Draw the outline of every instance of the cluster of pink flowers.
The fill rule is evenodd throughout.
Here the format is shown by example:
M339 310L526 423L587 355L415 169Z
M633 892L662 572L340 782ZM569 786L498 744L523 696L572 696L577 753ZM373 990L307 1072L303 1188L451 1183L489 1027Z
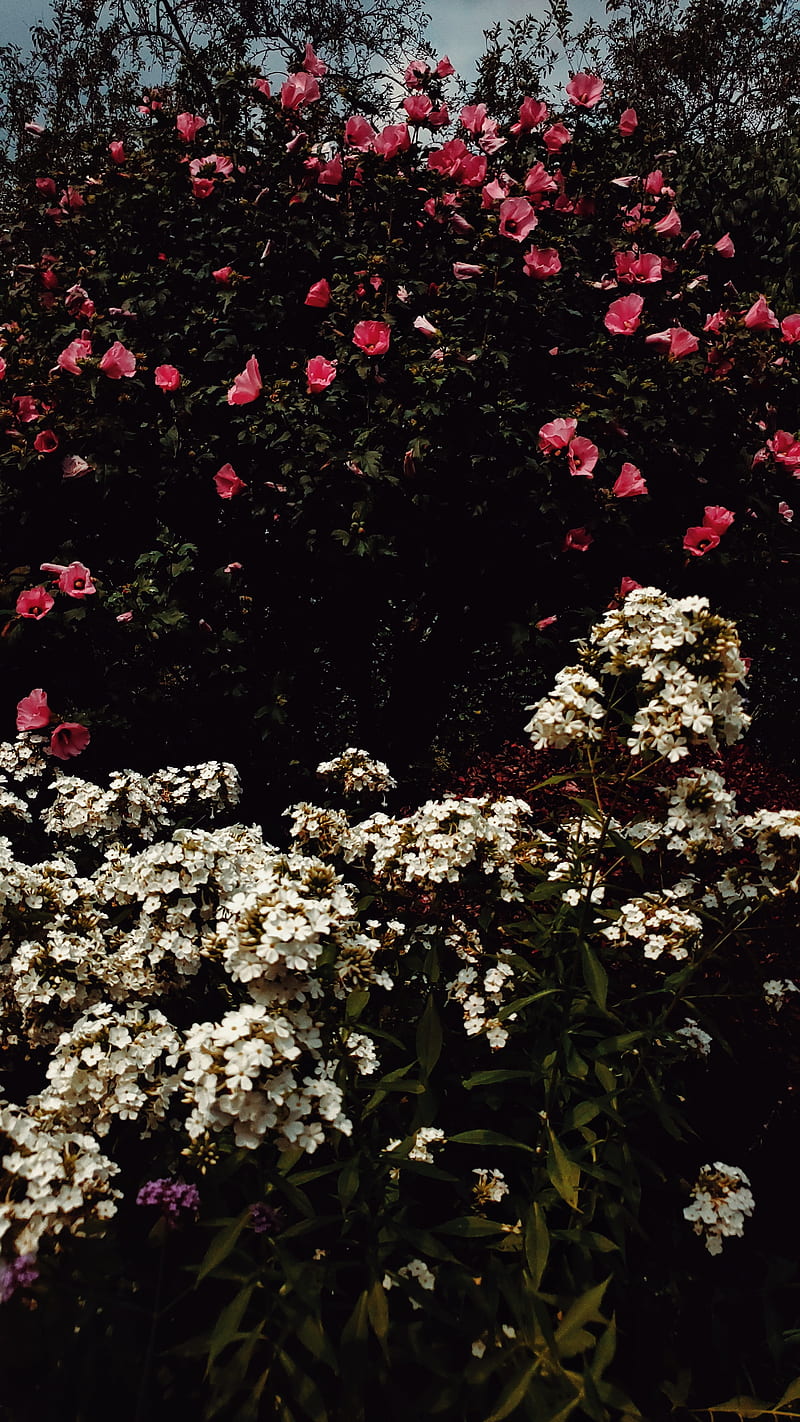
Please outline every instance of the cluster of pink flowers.
M538 433L539 450L548 455L566 451L570 475L591 478L599 457L599 449L585 437L577 435L577 420L573 418L557 418L541 427Z
M89 569L79 561L74 561L67 565L43 563L39 570L56 574L56 585L58 590L73 598L81 599L96 592ZM42 585L20 592L16 602L17 616L40 621L54 606L54 599L47 589Z
M48 727L55 718L48 704L47 695L42 688L36 688L18 702L16 721L17 730L23 732L42 730ZM66 760L77 756L86 748L90 741L90 734L87 728L80 723L70 722L60 722L53 729L50 736L49 751L55 758Z
M722 506L706 506L702 525L690 527L686 532L683 542L683 549L692 556L702 556L711 549L718 546L722 536L734 522L735 516L733 512Z

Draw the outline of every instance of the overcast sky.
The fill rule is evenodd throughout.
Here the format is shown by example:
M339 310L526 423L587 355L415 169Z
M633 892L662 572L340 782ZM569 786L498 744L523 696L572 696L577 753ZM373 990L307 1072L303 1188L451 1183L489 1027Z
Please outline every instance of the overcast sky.
M468 80L472 77L475 59L483 48L483 31L499 19L520 17L530 12L541 14L545 8L542 0L486 0L428 0L426 7L432 18L430 39L439 54L447 53L457 70ZM46 0L0 0L0 42L25 43L31 26L50 12ZM572 10L576 19L583 22L590 14L600 22L605 16L603 0L573 0Z

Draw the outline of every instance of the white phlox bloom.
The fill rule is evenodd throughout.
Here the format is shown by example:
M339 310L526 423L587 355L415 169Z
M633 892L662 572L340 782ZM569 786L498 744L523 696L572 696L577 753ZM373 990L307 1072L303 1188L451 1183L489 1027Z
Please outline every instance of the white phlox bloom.
M749 1186L750 1182L742 1170L719 1162L703 1166L692 1190L692 1203L683 1210L684 1218L693 1224L695 1234L702 1235L708 1252L713 1255L721 1254L724 1237L741 1237L745 1217L753 1214L754 1202Z
M668 890L661 894L652 893L633 899L622 905L618 920L600 931L610 942L621 944L635 942L641 945L645 958L656 959L663 953L677 960L685 959L702 935L703 927L702 921L697 915L678 906L675 893Z
M337 757L329 761L320 763L317 767L317 775L340 790L344 795L383 794L396 787L397 783L384 763L373 759L367 752L350 746Z
M778 1010L791 1000L792 995L800 992L798 986L793 980L785 979L779 980L766 980L763 985L764 998L768 1005Z
M710 1035L703 1030L694 1019L689 1018L683 1027L677 1029L675 1035L681 1039L686 1048L701 1057L709 1057L713 1040Z
M44 1235L58 1235L64 1230L80 1235L90 1220L108 1220L116 1211L116 1201L121 1194L108 1183L119 1173L119 1167L103 1155L96 1140L87 1133L60 1129L49 1121L11 1105L0 1108L0 1152L5 1144L9 1148L0 1157L0 1249L23 1255L36 1252Z

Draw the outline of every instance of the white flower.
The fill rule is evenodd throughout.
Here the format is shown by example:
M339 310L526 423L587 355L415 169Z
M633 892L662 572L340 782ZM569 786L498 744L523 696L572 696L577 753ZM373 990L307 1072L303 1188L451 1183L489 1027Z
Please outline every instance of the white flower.
M715 1255L721 1252L724 1237L741 1237L745 1216L753 1215L754 1201L749 1188L749 1181L741 1169L715 1162L702 1168L697 1181L692 1188L692 1203L684 1209L683 1215L693 1226L696 1234L705 1236L705 1242L708 1252Z

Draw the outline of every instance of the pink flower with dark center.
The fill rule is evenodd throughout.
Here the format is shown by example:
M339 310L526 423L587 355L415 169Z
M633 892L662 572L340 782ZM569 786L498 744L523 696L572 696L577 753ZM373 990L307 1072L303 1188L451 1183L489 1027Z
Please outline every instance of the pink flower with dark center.
M786 343L795 343L800 341L800 313L794 313L785 317L781 322L782 341Z
M295 112L306 105L319 100L321 96L319 86L313 76L303 71L288 76L280 91L281 105L290 112Z
M631 136L638 126L638 116L635 108L628 108L621 114L618 127L621 136L626 137Z
M207 122L205 118L185 112L176 115L176 129L184 142L189 143L193 141L200 130L205 127Z
M58 574L57 585L60 591L74 598L82 598L96 592L89 569L79 561L74 561L67 565L58 565L47 563L40 565L40 570Z
M386 323L366 320L358 323L354 329L352 342L369 355L380 355L388 352L391 336L391 329Z
M579 435L571 440L568 447L568 465L571 475L591 478L599 457L599 450L591 441Z
M659 256L649 253L642 253L638 254L632 251L617 251L614 256L617 280L621 282L642 284L656 282L662 279L662 261Z
M48 705L46 692L41 687L31 691L28 696L21 699L17 704L16 727L18 731L38 730L48 725L52 719L52 713Z
M525 275L541 280L556 275L561 269L562 265L558 251L553 248L539 248L533 247L523 255Z
M410 61L404 73L404 82L407 88L413 90L418 90L424 81L430 74L430 68L427 62L421 59Z
M50 740L50 753L55 757L61 760L72 758L82 753L90 742L90 733L86 727L78 723L62 723L53 729Z
M161 365L156 368L154 377L156 386L162 390L171 392L179 388L182 382L182 377L179 371L174 367L170 365Z
M311 43L309 41L305 46L305 56L302 64L302 68L305 72L318 78L323 77L327 72L327 64L317 56Z
M329 283L326 279L322 278L316 282L310 287L304 302L305 305L318 308L325 308L330 304L331 296L331 291Z
M111 379L129 378L133 376L136 370L136 358L133 352L127 349L120 341L115 341L99 362L99 368Z
M228 177L233 173L233 160L226 155L212 153L207 155L193 159L188 165L191 178L212 178L217 176Z
M403 106L410 122L415 123L421 123L427 118L433 107L430 99L424 92L407 96L403 101Z
M638 468L631 463L626 462L622 465L620 473L612 488L612 492L616 498L624 498L647 494L647 485Z
M653 230L663 236L675 236L681 233L681 220L676 208L673 206L659 221L653 224Z
M81 337L72 341L61 352L57 358L57 366L66 371L75 375L81 375L81 369L77 362L87 360L92 356L92 350L91 341L88 337L88 332L84 332Z
M230 266L224 266L212 272L211 275L218 285L225 287L229 287L232 283L232 279L234 274L234 269Z
M699 339L684 327L672 327L660 332L654 333L645 338L645 343L658 345L666 348L670 358L674 360L695 352L699 349Z
M542 135L542 140L549 153L555 154L572 141L572 134L562 123L557 123L548 128Z
M516 134L528 132L546 121L549 115L549 111L546 103L530 96L525 98L519 109L519 121L511 127L511 132Z
M245 369L235 379L233 384L227 392L227 401L229 405L239 405L252 402L257 399L263 388L263 384L258 363L254 355L246 363Z
M726 233L723 237L713 244L714 250L720 254L723 258L733 258L735 254L735 246L731 238L730 233Z
M113 161L116 163L121 163L125 162L127 156L124 149L124 143L120 141L112 141L108 143L108 148Z
M546 194L558 190L558 183L555 177L548 173L543 163L537 161L528 171L524 180L524 190L535 204L542 201Z
M509 198L500 204L499 213L500 221L499 230L500 234L518 242L524 241L532 230L537 226L538 222L533 206L524 198Z
M789 431L777 430L772 438L767 440L766 447L773 455L776 461L785 465L793 470L800 469L800 440L796 439Z
M376 134L372 126L364 116L355 115L348 118L344 131L344 140L347 145L363 152L369 151L374 145Z
M90 471L92 467L85 459L78 455L72 455L65 458L62 462L62 473L64 478L73 478L85 476Z
M611 334L620 335L631 335L639 328L644 301L640 295L631 294L620 298L611 303L604 317L604 325Z
M594 541L592 534L584 527L579 527L568 530L562 545L562 551L587 551Z
M563 451L575 436L577 428L577 420L573 418L563 418L559 417L543 425L538 432L539 449L548 454Z
M38 619L43 617L54 607L54 600L44 587L39 586L19 593L16 603L16 612L20 617Z
M751 329L767 329L780 327L774 312L768 305L764 296L760 295L745 315L744 320L745 326Z
M59 442L59 438L53 430L45 429L40 432L36 437L34 441L34 449L41 454L49 454L54 452L58 448Z
M727 529L731 526L735 519L735 514L723 506L706 506L704 510L703 526L710 529L721 537Z
M570 102L576 106L587 109L594 108L600 101L604 87L604 81L595 76L582 71L573 76L566 86L566 92Z
M221 498L228 500L240 493L248 486L237 476L231 465L227 463L215 474L214 479L217 492Z
M707 552L719 545L720 539L719 534L709 527L703 526L695 526L687 529L683 542L683 549L692 556L702 556Z
M329 387L337 376L337 361L332 362L321 356L317 356L309 360L306 367L307 385L308 394L320 394Z
M410 147L411 140L407 125L403 122L393 125L387 125L376 137L374 141L375 152L385 159L391 158L400 152L405 151Z

